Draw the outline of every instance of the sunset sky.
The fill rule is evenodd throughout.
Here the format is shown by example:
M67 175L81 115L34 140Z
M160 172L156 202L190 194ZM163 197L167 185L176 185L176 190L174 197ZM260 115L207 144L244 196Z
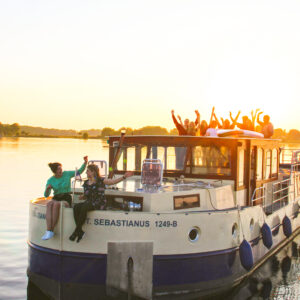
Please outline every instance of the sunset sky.
M0 122L65 129L84 129L109 127L118 128L123 126L138 128L148 125L159 125L169 129L174 127L170 114L172 108L183 117L194 119L194 110L199 109L202 118L208 119L213 105L218 116L228 117L229 111L250 115L251 110L258 108L270 115L275 128L300 129L300 1L228 0L190 1L162 0L140 1L115 0L55 1L10 0L0 2Z

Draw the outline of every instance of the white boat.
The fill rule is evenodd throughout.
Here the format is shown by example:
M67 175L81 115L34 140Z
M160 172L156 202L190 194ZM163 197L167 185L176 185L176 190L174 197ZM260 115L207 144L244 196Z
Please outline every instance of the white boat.
M47 241L41 239L46 227L45 221L46 203L50 198L38 198L30 202L29 251L28 277L46 294L55 299L101 299L100 295L118 296L119 292L137 296L146 299L212 296L234 287L300 232L299 202L300 198L300 151L294 151L288 163L280 164L284 152L280 149L278 140L243 137L136 136L125 136L120 142L120 137L109 137L109 166L112 171L117 160L115 176L122 176L126 170L134 171L136 175L105 191L109 203L107 211L90 211L83 229L86 233L80 244L68 240L75 227L72 208L61 208L60 218L55 230L55 237ZM79 195L83 192L82 186L74 187L73 203L79 202ZM100 165L107 171L106 164L100 161Z

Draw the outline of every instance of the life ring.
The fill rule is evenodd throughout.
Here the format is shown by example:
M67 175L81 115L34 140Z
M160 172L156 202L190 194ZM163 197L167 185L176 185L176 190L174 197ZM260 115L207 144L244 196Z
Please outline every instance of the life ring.
M248 271L252 268L254 263L253 260L253 254L251 245L244 239L240 245L239 250L240 260L243 267Z
M261 231L263 243L269 250L272 247L273 243L272 237L272 233L270 228L268 224L266 223L265 222L261 228Z

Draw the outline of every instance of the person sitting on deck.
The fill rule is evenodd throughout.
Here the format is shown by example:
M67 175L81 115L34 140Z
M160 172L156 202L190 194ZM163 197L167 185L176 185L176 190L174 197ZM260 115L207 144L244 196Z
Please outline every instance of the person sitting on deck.
M200 135L198 133L199 129L198 131L198 126L196 126L194 122L190 122L187 130L187 135L192 136Z
M76 224L76 228L72 234L69 238L71 241L75 241L76 237L78 242L83 238L84 234L82 227L86 219L88 211L99 210L105 210L106 208L105 189L105 185L112 185L118 183L127 178L133 176L133 172L127 172L121 177L113 179L104 178L100 177L98 165L90 164L87 168L87 175L88 179L83 183L84 194L80 197L81 201L83 199L87 200L82 203L75 204L73 209L74 219Z
M208 129L206 131L205 136L212 136L216 137L217 135L217 128L219 124L218 119L217 121L216 116L214 112L215 108L216 107L213 107L211 115L210 122L208 126ZM212 119L215 118L215 120Z
M255 124L256 116L259 110L260 109L256 109L255 113L254 114L252 110L251 113L252 120L251 121L247 115L246 117L246 115L242 117L243 122L241 123L236 123L237 127L243 130L246 130L255 131ZM232 117L231 118L233 121Z
M187 128L184 127L184 125L178 122L174 114L174 110L171 111L173 121L175 125L179 135L187 135ZM187 124L188 119L184 120L186 121ZM181 121L181 118L180 119Z
M210 123L209 127L206 131L205 135L208 136L214 136L214 137L218 136L217 133L217 128L218 124L217 121L213 120Z
M248 116L246 116L246 115L242 117L242 123L237 123L237 127L243 130L252 130L253 132L254 128L254 127L251 121Z
M49 166L54 175L48 179L45 191L43 196L48 197L50 194L52 188L54 192L54 196L51 201L47 202L46 213L46 218L47 230L41 239L47 240L53 237L54 233L53 231L59 217L60 205L59 201L65 201L64 205L67 207L71 207L72 202L72 198L70 194L71 190L71 186L70 182L71 178L77 175L75 171L63 171L61 163L49 163ZM77 172L80 174L84 171L88 161L88 157L85 155L83 164Z
M234 129L235 126L239 115L241 113L239 112L236 117L237 118L233 119L232 124L229 123L231 122L227 119L224 120L221 116L222 125L219 121L215 113L213 113L214 118L217 123L219 129ZM231 112L230 113L231 115Z
M273 124L270 122L270 118L269 115L264 115L262 123L259 119L260 115L264 112L259 112L257 116L257 122L261 127L261 131L263 134L265 138L271 138L274 132Z
M181 115L177 115L177 117L181 126L186 130L188 129L189 125L190 122L188 118L185 119L183 123L182 120L180 116Z
M178 131L178 134L181 135L193 135L193 136L197 135L197 133L200 121L200 115L198 111L196 109L195 111L196 115L196 119L195 122L190 122L189 119L185 119L184 124L183 124L180 116L178 114L179 123L177 120L174 113L174 110L171 111L173 121Z
M208 130L208 125L206 121L204 120L202 120L200 124L200 136L205 136L206 134L207 128Z
M237 124L237 121L240 114L240 111L239 111L234 119L232 116L232 114L233 113L229 112L231 121L233 122L230 125L230 121L227 119L225 119L225 121L221 118L223 127L221 128L226 129L234 129Z

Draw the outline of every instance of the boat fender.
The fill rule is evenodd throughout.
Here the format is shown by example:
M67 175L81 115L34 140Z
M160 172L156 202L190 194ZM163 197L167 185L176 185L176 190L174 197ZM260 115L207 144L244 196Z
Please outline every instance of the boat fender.
M269 250L272 247L273 243L272 237L272 233L270 228L268 224L266 223L265 222L261 228L261 231L263 243Z
M253 255L251 245L244 239L240 245L239 250L240 260L243 267L248 271L253 267Z
M291 236L292 232L292 227L290 219L286 216L283 219L282 223L283 227L283 231L286 237L287 237Z

